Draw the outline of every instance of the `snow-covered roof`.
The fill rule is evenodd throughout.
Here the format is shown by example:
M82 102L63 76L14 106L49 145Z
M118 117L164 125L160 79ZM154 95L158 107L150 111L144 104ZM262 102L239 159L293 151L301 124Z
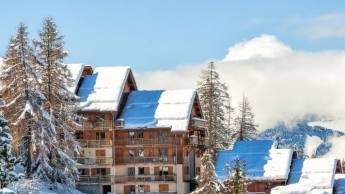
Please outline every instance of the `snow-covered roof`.
M118 111L118 105L121 99L122 93L124 89L126 81L130 71L130 67L124 66L118 66L116 67L96 67L92 75L85 76L83 80L79 89L78 95L81 99L81 110L86 111Z
M227 177L226 170L226 166L229 162L231 168L235 167L234 166L235 158L239 158L241 162L244 161L246 162L246 175L248 179L253 180L287 180L289 175L290 167L292 156L292 149L276 149L273 141L269 140L254 140L252 141L237 141L234 146L232 150L226 150L218 152L216 164L215 169L217 174L220 179L223 179Z
M67 64L67 68L68 68L71 74L72 78L74 81L73 86L72 86L68 88L71 92L75 93L76 92L76 88L81 76L85 65L83 64Z
M171 131L177 132L182 131L186 131L188 128L189 121L192 108L196 93L196 90L169 90L165 91L161 90L156 90L152 91L132 91L128 97L126 104L119 118L120 119L124 120L124 129L137 128L148 128L171 127Z
M333 194L334 178L336 170L336 166L337 162L336 159L330 158L308 158L306 159L297 159L293 160L291 174L287 186L281 186L273 188L271 194L293 194L297 193L297 194L301 193L310 194Z

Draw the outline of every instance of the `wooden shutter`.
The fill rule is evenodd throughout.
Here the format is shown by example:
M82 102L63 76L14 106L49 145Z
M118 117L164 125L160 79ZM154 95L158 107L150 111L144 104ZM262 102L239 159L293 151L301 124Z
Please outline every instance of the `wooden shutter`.
M150 185L144 185L144 192L150 192Z
M96 150L96 156L103 156L104 158L105 154L105 150Z
M154 173L155 175L159 175L159 167L154 167Z
M168 174L171 175L173 174L173 168L174 167L170 166L168 168Z
M150 173L150 167L144 167L144 175L149 175Z
M159 184L159 192L168 192L169 190L169 184Z

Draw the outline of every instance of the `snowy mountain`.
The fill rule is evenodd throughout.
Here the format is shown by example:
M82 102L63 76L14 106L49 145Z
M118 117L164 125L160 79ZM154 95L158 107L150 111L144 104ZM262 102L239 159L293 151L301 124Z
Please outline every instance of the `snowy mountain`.
M345 133L339 130L330 129L325 127L318 126L322 124L314 122L310 122L307 120L297 122L293 127L288 127L284 124L279 124L275 127L264 130L259 136L260 139L269 139L276 140L279 147L286 148L292 148L296 150L303 151L304 154L309 156L326 157L331 157L344 158L345 154L345 150L340 148L345 145Z

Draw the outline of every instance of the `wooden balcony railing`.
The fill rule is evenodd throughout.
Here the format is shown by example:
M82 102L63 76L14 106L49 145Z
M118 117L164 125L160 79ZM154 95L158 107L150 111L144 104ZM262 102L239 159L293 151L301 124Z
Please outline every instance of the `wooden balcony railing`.
M81 139L77 139L77 140L83 148L89 148L106 147L111 147L112 145L112 140L93 140Z
M115 164L122 164L139 163L175 163L175 157L116 157L115 160Z
M201 119L196 117L194 117L191 119L190 126L191 128L198 129L203 129L201 130L207 129L206 119L205 121L205 119Z
M165 140L157 138L155 139L138 138L132 139L127 138L125 139L116 139L114 142L115 146L119 146L136 145L181 145L183 142L178 139L179 140L172 139L174 138L165 139Z
M95 158L85 157L77 157L73 159L80 165L111 165L113 164L113 160L112 157L99 157Z
M113 121L109 120L110 121L97 122L93 122L87 121L83 122L83 129L86 130L103 130L110 129L114 128Z
M78 183L86 183L90 184L95 183L109 183L114 181L112 180L114 176L112 175L80 175L79 178Z
M165 182L168 181L176 181L176 175L174 174L170 175L145 175L127 176L115 176L115 183L119 183L134 182L144 182L161 181Z

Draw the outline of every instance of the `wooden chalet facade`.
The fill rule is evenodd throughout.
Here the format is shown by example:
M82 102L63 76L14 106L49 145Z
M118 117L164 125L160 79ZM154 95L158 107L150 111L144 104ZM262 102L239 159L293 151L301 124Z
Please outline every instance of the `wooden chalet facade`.
M172 125L166 118L158 119L153 118L155 125L146 125L145 122L128 125L134 120L141 115L140 111L143 110L143 114L147 114L145 106L131 112L132 104L128 104L127 100L135 101L133 94L149 98L151 93L164 96L164 91L138 91L135 80L130 68L126 67L119 69L113 67L94 69L89 66L81 65L78 73L74 73L74 79L78 80L74 89L81 99L81 113L85 119L82 129L76 132L76 136L83 150L79 156L75 156L81 175L76 188L86 193L99 194L105 194L109 192L120 194L145 193L171 193L182 194L189 193L194 187L194 178L199 173L200 153L204 148L206 136L204 121L196 92L191 93L189 102L184 102L184 107L188 107L188 116L182 119L175 115L176 120L172 120ZM164 107L157 102L151 106L161 110L170 106L168 101ZM106 95L113 92L118 94L115 99L107 99ZM126 115L132 115L133 113L138 115L128 119ZM182 106L179 101L174 106ZM175 95L174 91L166 93ZM142 102L134 103L141 106ZM119 81L124 83L110 83ZM175 111L177 116L180 111ZM114 75L114 78L107 78ZM149 99L148 104L152 103ZM124 73L115 73L120 71ZM180 94L178 90L176 95ZM184 127L180 127L182 123Z

